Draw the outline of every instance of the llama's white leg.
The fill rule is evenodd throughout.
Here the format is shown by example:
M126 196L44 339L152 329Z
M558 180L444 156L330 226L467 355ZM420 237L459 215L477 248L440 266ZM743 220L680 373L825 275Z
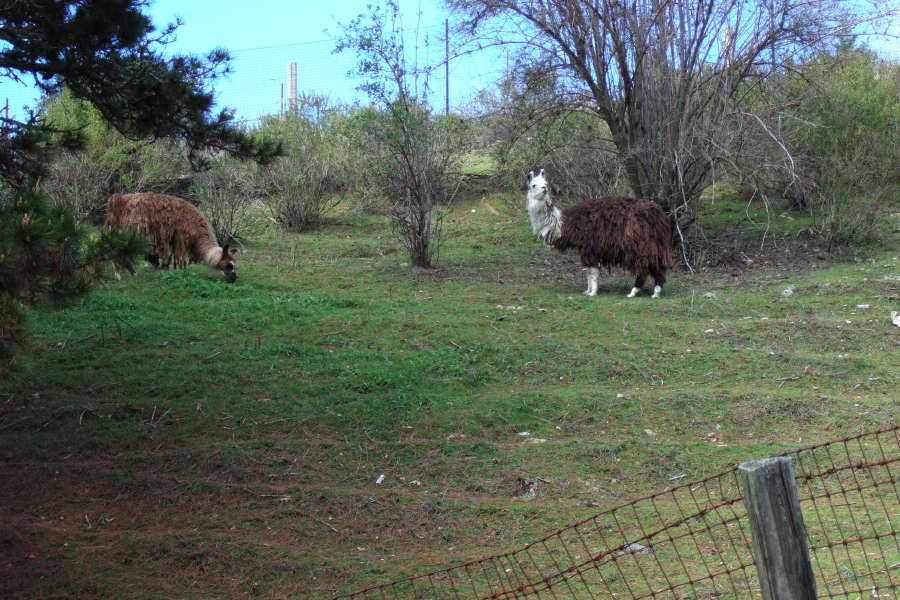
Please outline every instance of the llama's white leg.
M640 291L640 288L636 287L633 287L631 291L626 297L628 298L632 298L636 296Z
M662 287L658 285L655 285L653 293L652 298L659 298L661 297L661 293Z
M122 279L119 271L117 267L114 272L114 277L117 281Z
M598 289L599 279L600 273L598 268L587 268L588 273L587 277L588 283L588 289L584 292L587 296L592 297L596 295Z

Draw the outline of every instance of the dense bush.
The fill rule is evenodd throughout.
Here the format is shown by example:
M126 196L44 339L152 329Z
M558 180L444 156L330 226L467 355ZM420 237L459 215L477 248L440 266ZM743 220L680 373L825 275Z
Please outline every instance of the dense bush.
M265 118L262 122L259 131L263 139L280 139L284 141L285 156L272 164L258 170L260 188L264 191L266 204L273 218L285 228L295 231L305 231L318 226L327 210L337 205L348 188L349 156L349 143L335 128L334 121L341 113L341 109L329 106L327 101L320 97L309 96L300 98L296 107L285 115Z
M41 107L50 123L61 130L79 129L85 140L85 149L80 152L58 151L50 166L48 177L42 180L42 188L52 198L67 205L80 217L96 224L104 220L106 202L111 194L142 191L169 192L176 190L181 175L188 169L184 150L175 142L162 139L154 142L129 140L105 123L96 109L89 103L74 98L69 91L65 90L58 95L44 100Z
M199 207L214 230L218 242L221 246L231 241L241 241L256 221L253 210L254 203L261 195L261 185L258 174L260 167L255 163L251 163L226 156L211 159L207 169L194 177L190 189L191 195L196 198Z
M885 63L868 50L844 46L832 53L821 55L801 66L802 77L791 73L781 79L775 92L793 100L793 108L769 126L783 136L785 147L772 149L773 154L789 154L789 158L780 160L782 168L772 170L772 189L788 200L795 209L808 212L814 219L808 232L828 248L867 241L875 234L879 216L887 204L895 203L900 186L900 71L896 64Z

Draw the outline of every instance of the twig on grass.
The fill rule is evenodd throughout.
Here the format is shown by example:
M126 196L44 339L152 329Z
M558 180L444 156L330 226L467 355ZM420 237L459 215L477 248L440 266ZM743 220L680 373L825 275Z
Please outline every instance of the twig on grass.
M22 422L26 421L30 419L30 417L23 417L21 418L16 420L1 427L0 426L0 430L4 430L10 427L12 427Z
M86 407L82 407L83 410L79 416L78 423L80 425L82 425L83 417L85 414L89 412L95 416L101 419L105 419L109 420L110 417L106 417L94 409Z
M169 409L158 418L154 424L154 420L156 415L156 407L154 406L152 414L149 421L149 424L154 427L160 423L164 420L169 413L170 411Z
M207 456L193 464L190 468L190 470L192 470L202 463L205 462L217 454L222 450L220 449L216 449L216 450L209 454Z
M538 511L526 519L526 522L531 521L535 519L541 514L545 511ZM545 480L540 480L543 481Z
M781 382L778 387L781 388L785 382L790 381L794 381L802 379L799 375L793 375L787 377L777 378L773 378L769 380Z
M76 407L73 405L69 405L71 406L61 408L57 410L55 415L48 421L41 426L41 429L45 428L51 423L61 416L64 412L70 409L74 409Z
M71 335L71 331L68 337L67 335L66 341L62 343L60 347L60 351L64 350L70 345L74 345L83 341L96 337L97 334L92 334L71 342L71 344L68 343L69 338Z
M132 328L132 330L136 330L138 328L137 327L131 324L122 318L118 315L114 315L114 317L116 321L120 321L126 325ZM121 336L121 332L120 330L120 334Z
M628 363L643 376L647 379L652 381L652 377L650 376L646 370L641 368L634 363Z
M491 328L499 332L504 334L509 337L510 341L514 343L518 343L516 341L510 333L506 331L504 331L496 327L492 324L491 323Z
M321 334L321 337L326 337L335 335L339 335L346 332L349 328L351 326L347 325L342 328L342 329L335 331Z
M340 533L339 530L330 524L315 517L299 511L297 511L300 515L311 519L329 528L336 533ZM298 529L292 528L301 533L305 533Z

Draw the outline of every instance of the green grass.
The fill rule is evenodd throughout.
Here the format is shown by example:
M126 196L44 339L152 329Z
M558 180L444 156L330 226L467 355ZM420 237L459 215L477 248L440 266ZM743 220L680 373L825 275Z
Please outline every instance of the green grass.
M900 305L896 241L830 256L796 236L802 216L776 213L768 223L757 208L724 196L711 206L710 227L740 240L692 272L674 268L661 300L625 297L633 278L615 271L603 280L597 298L584 297L585 278L575 256L555 253L534 242L518 196L494 196L455 206L438 269L423 271L410 267L383 216L337 214L318 232L302 235L260 229L238 256L238 282L231 286L201 267L164 273L145 268L63 309L34 311L27 325L30 346L14 379L0 384L0 455L2 459L0 591L4 597L66 596L103 598L244 597L320 598L518 548L580 518L671 486L670 478L702 479L746 460L897 423L900 333L887 316ZM541 477L537 498L522 501L514 494L518 477Z

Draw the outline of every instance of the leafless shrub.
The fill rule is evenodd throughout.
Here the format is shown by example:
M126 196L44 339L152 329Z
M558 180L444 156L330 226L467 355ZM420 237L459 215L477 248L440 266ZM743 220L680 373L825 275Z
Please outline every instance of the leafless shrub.
M553 173L554 192L558 197L582 199L599 196L633 194L615 153L606 123L593 112L565 100L565 92L554 72L542 65L518 65L494 92L483 92L479 100L484 117L486 144L507 189L518 190L522 187L525 174L539 166Z
M427 269L436 263L443 240L443 220L459 187L459 159L465 152L460 120L452 117L437 117L428 107L427 96L419 90L427 90L429 71L410 61L404 47L397 2L387 0L384 13L379 5L370 5L368 18L362 14L349 25L341 25L342 32L338 39L337 50L354 50L358 55L357 74L367 80L359 89L367 93L373 105L354 116L356 149L365 156L371 179L384 196L393 201L392 226L394 237L407 251L413 264Z
M335 166L328 158L310 153L304 157L293 156L285 159L267 169L264 176L268 194L266 202L273 218L285 228L296 231L307 231L318 226L327 210L337 205L342 200L335 187Z
M71 207L80 218L94 224L100 224L104 221L106 201L114 193L127 193L150 190L162 193L173 192L186 163L184 150L176 143L161 141L152 144L131 142L114 131L110 130L92 139L85 151L76 153L60 153L49 165L50 175L42 181L42 189L53 198Z
M198 199L198 203L215 233L218 243L222 245L232 240L240 241L252 227L254 221L253 206L261 191L256 178L256 171L258 167L254 164L242 162L226 157L214 160L209 169L198 175L190 189L191 193Z
M317 96L302 96L291 112L281 117L272 117L262 122L261 133L283 139L286 155L275 163L260 170L260 181L265 191L265 201L273 219L286 228L295 231L307 231L320 225L327 211L339 204L345 194L352 193L352 186L348 181L351 163L350 142L339 132L346 112L341 108L329 106L327 99Z

